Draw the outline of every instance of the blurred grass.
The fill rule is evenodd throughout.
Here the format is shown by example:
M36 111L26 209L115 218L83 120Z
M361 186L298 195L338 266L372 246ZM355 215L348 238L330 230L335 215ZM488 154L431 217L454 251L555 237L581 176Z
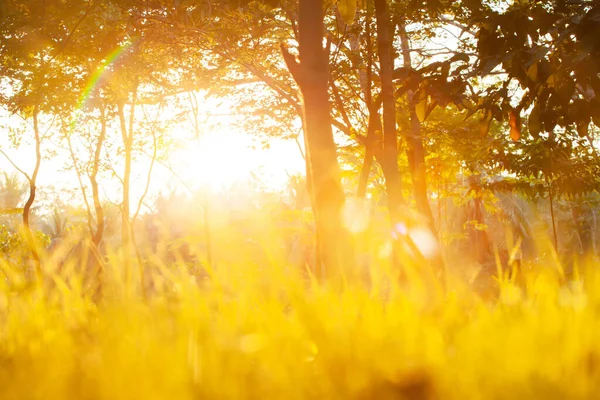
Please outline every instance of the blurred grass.
M442 295L429 293L417 282L398 281L388 269L372 267L371 286L352 282L341 293L305 280L300 272L286 267L275 258L258 266L240 262L208 271L209 279L201 280L182 263L177 267L155 263L144 271L151 288L145 299L135 269L126 275L119 253L112 252L102 274L102 300L94 300L77 267L77 259L69 260L62 269L46 267L48 275L45 285L29 285L20 264L0 262L5 279L0 279L0 399L376 399L600 399L600 274L595 260L581 260L568 277L553 255L521 265L518 271L499 265L496 279L488 282L494 294L480 297L466 281L450 275L448 291Z

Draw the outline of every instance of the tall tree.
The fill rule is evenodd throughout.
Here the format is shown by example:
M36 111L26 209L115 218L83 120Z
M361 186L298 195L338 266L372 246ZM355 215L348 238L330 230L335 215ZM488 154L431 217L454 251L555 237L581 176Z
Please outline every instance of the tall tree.
M317 262L321 277L335 277L341 275L343 264L350 259L343 256L349 251L346 239L347 234L341 221L341 210L344 203L344 199L336 148L333 138L331 111L328 92L329 71L328 48L323 48L324 30L324 13L322 0L300 0L298 24L299 37L299 61L282 45L282 51L288 68L301 90L303 98L303 125L306 141L306 160L313 209L315 215L317 234Z
M29 245L32 249L33 259L38 260L35 241L30 226L31 209L36 199L37 180L42 161L42 142L52 131L53 115L64 113L77 100L74 94L79 78L68 79L64 69L65 47L91 8L89 5L82 4L76 7L68 7L65 3L44 2L29 0L24 2L8 1L3 3L0 8L0 56L3 60L0 64L0 101L11 113L19 115L31 129L35 150L34 165L30 173L14 165L25 176L29 184L29 195L24 205L22 214L25 233ZM38 269L38 274L42 274L38 264ZM48 122L48 126L44 127L44 122Z
M413 189L417 210L427 219L430 229L435 232L433 216L428 198L425 152L421 130L421 122L418 117L416 109L417 99L413 90L409 90L407 93L410 123L410 131L406 134L407 144L406 151L413 184ZM400 20L398 24L398 28L401 45L401 49L403 60L403 67L409 69L413 69L409 37L406 30L406 20Z
M399 207L404 202L400 183L400 175L398 167L396 113L396 104L393 79L394 61L392 54L392 34L390 30L391 20L387 0L375 0L375 9L377 24L378 52L381 80L381 91L383 106L383 153L381 164L386 180L388 206L391 220L395 223L398 218Z

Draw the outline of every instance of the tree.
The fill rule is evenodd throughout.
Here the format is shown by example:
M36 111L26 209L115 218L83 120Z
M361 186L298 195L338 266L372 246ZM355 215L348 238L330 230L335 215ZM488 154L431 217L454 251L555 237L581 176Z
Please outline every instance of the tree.
M73 56L73 49L70 45L78 30L84 26L87 18L95 7L95 2L89 4L82 2L73 4L57 1L11 1L3 2L0 8L0 56L3 60L0 66L0 82L2 86L0 101L13 115L18 115L31 131L35 148L35 163L30 173L13 164L28 180L29 188L29 196L24 205L22 214L25 233L32 250L33 259L37 260L38 256L31 228L30 216L32 207L36 199L37 179L43 158L42 144L56 129L56 121L65 117L77 102L78 89L82 83L81 76L67 67L69 59ZM41 271L38 264L38 276Z
M520 140L522 131L521 113L528 111L527 131L535 138L546 132L551 137L560 131L556 128L564 129L573 126L582 137L587 137L591 121L600 127L600 101L596 94L600 92L599 62L600 48L596 37L600 32L600 7L594 2L570 2L558 1L545 4L537 2L516 2L503 12L478 2L469 2L466 9L472 24L477 30L478 71L483 76L498 70L507 76L500 87L490 89L481 93L477 108L497 120L509 122L511 139ZM515 85L521 90L517 97L508 91Z
M298 23L299 61L282 45L282 51L289 70L302 91L303 99L303 126L305 134L307 169L307 175L309 183L313 210L315 215L317 234L317 263L321 276L336 277L340 276L342 268L349 258L343 256L349 251L346 239L347 235L341 221L341 210L344 203L344 194L342 188L336 148L333 138L328 90L329 75L328 50L323 48L324 28L323 4L321 0L301 0L299 4L299 14Z
M381 79L381 91L383 107L383 153L381 163L386 180L388 206L392 224L397 223L399 208L403 201L400 183L400 174L398 169L397 148L396 111L396 102L393 83L393 68L392 45L390 31L390 18L387 0L375 0L375 8L377 24L378 50Z

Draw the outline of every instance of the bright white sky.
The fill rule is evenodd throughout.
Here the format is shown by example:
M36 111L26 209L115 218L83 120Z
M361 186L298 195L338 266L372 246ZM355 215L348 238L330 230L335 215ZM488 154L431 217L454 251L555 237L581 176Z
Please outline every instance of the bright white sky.
M177 174L176 176L161 164L155 164L149 195L145 203L151 206L153 197L159 193L167 193L172 190L183 192L208 188L214 192L226 190L228 186L253 180L266 189L275 191L283 189L290 175L305 172L304 162L297 143L292 140L271 139L267 150L251 135L240 131L229 117L222 115L231 113L226 105L209 102L204 102L204 106L199 112L199 120L209 122L198 138L194 139L189 126L184 123L173 128L171 136L180 142L180 148L174 151L168 162ZM43 146L43 151L51 150L59 152L57 156L43 161L38 180L38 188L53 186L62 201L83 204L78 182L74 171L64 171L64 165L70 161L68 153L58 148L52 142L46 141ZM0 145L19 167L28 173L32 172L35 159L35 151L31 143L22 143L18 150L12 146L8 138L7 126L0 127L5 133L0 136ZM132 182L132 199L134 203L144 190L149 162L148 157L141 156L134 171ZM116 202L120 200L120 185L117 179L105 178L101 180L102 190L110 201ZM0 173L6 171L11 173L16 171L4 156L0 155ZM44 199L51 202L55 199ZM2 118L8 116L3 113Z

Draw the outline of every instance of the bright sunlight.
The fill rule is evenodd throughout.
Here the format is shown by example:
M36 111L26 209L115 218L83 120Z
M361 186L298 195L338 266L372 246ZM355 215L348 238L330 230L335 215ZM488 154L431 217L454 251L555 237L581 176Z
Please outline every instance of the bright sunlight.
M1 0L0 9L0 400L191 400L338 399L343 400L600 399L600 52L600 3L593 1L517 1L271 0L267 1Z
M217 191L232 187L236 184L242 184L252 180L271 190L283 190L287 184L288 176L299 173L303 170L303 160L299 149L292 143L279 141L267 149L262 148L249 137L240 133L228 132L222 128L220 130L206 133L199 138L187 141L183 144L184 148L174 151L173 156L182 171L182 175L195 185Z

